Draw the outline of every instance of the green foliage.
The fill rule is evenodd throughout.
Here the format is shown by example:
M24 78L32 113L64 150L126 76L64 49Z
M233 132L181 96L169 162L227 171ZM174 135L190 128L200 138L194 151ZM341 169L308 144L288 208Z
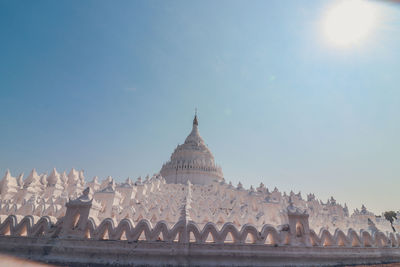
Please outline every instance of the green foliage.
M391 223L393 223L395 219L396 221L397 217L397 216L395 212L393 211L388 211L384 213L384 216L386 220L387 220Z
M396 232L394 227L393 224L394 220L397 220L397 216L396 212L392 211L386 211L384 214L385 219L388 220L391 224L393 231Z

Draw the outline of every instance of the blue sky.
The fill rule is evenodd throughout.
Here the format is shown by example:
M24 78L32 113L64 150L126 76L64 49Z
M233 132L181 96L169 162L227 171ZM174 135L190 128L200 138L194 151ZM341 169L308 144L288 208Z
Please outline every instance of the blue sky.
M272 189L275 185L282 191L313 192L324 201L332 195L341 203L346 202L350 208L360 207L363 202L371 211L399 210L400 160L400 6L378 2L380 17L378 25L365 40L349 47L335 47L324 39L321 28L324 15L332 2L324 1L21 1L1 0L0 9L0 172L4 173L8 167L14 176L35 168L40 172L50 172L54 166L60 171L75 168L85 170L87 181L96 175L102 178L111 175L120 181L128 177L135 178L158 172L173 150L190 132L194 109L198 108L200 132L223 170L226 179L236 184L240 181L247 187L262 182Z

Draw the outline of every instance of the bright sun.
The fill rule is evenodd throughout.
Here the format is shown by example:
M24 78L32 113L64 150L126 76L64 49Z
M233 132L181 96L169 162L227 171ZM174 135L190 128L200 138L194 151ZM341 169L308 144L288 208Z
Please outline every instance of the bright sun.
M377 15L374 6L369 2L365 0L342 0L331 7L328 11L323 26L324 33L329 42L339 46L346 46L355 44L366 37L370 31L374 28L377 21Z

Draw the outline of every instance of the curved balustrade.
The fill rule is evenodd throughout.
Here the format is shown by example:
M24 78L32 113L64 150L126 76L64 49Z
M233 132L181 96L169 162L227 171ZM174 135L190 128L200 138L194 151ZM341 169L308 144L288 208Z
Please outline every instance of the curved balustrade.
M35 237L44 236L48 236L51 232L57 225L59 228L59 223L55 224L55 220L47 216L42 217L38 219L38 217L30 215L23 217L18 223L18 218L21 218L21 216L9 215L0 225L0 235L23 236Z
M283 246L287 245L298 246L333 247L372 247L376 248L395 247L399 247L400 235L391 233L387 236L382 232L378 231L372 234L370 232L362 230L358 233L350 228L346 234L341 230L337 228L333 235L327 230L322 228L318 235L312 229L308 235L296 235L290 234L290 231L280 231L270 225L265 225L259 232L255 226L248 224L239 229L233 223L225 223L220 230L213 222L207 223L201 230L196 223L191 221L187 222L184 220L179 221L170 228L165 221L159 221L153 226L151 222L147 220L141 220L135 225L132 220L128 219L121 220L117 226L112 219L105 219L97 226L94 219L89 218L83 232L82 239L102 240L106 239L113 240L119 240L151 242L163 241L164 242L192 242L200 244L208 243L225 244L231 243L236 244L260 244L272 246ZM24 217L11 215L1 221L0 228L0 236L52 237L56 237L61 232L63 219L55 222L53 218L46 216L41 218L29 215Z

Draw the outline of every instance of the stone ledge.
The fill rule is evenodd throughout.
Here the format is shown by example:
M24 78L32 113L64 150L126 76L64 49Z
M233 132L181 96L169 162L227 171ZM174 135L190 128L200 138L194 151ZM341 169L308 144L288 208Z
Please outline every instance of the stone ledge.
M0 240L0 252L19 257L48 263L76 265L92 264L121 266L128 265L145 265L162 266L166 265L183 266L191 265L212 266L308 266L312 265L323 266L337 266L367 264L376 264L400 262L400 250L396 248L353 248L331 247L303 247L281 246L276 247L254 244L207 244L164 242L134 242L105 240L101 241L96 240L63 239L1 236Z

